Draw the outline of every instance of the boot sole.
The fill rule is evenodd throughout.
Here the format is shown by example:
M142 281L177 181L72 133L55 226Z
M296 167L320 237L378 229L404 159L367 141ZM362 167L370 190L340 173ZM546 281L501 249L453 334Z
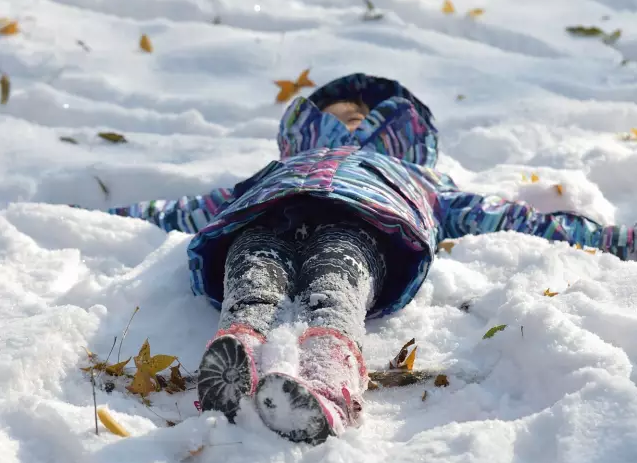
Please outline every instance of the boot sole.
M242 343L232 335L224 335L214 340L204 354L200 364L197 387L200 404L202 411L214 410L224 413L230 422L234 423L234 419L240 406L241 398L250 395L253 387L251 360Z
M262 378L258 384L255 396L256 407L261 418L266 426L283 437L293 442L303 442L313 445L317 445L326 441L328 437L336 435L330 424L325 410L316 394L301 382L290 376L280 373L271 373Z

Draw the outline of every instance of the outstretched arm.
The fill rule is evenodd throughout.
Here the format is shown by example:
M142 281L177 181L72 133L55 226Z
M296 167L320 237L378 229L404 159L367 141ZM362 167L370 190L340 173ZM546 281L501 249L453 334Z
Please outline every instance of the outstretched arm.
M188 233L196 233L211 221L224 203L234 198L232 188L219 188L212 190L208 195L187 196L182 197L177 200L158 200L142 202L125 207L120 207L108 209L108 213L121 216L139 218L153 223L166 231L177 230Z
M566 241L570 244L596 248L613 254L624 260L636 260L634 227L616 226L604 226L582 215L570 212L541 213L526 203L510 201L494 196L483 196L471 193L455 191L443 191L438 194L441 227L439 239L457 238L469 234L475 235L506 230L510 230L545 238L549 240Z

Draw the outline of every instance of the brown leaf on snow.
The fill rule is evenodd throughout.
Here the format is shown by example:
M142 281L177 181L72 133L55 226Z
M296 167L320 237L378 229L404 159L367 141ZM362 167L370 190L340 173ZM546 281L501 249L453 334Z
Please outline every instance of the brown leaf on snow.
M186 381L181 374L179 365L170 368L171 373L170 375L169 386L173 386L175 388L180 391L184 391L186 388Z
M9 77L5 74L4 73L0 79L0 104L5 104L8 102L10 94L10 82Z
M143 395L147 395L157 390L157 386L153 382L150 375L146 371L138 370L135 374L131 383L127 388L131 393Z
M138 369L147 372L150 376L154 376L161 371L167 368L176 360L175 356L164 355L160 354L150 357L150 345L147 339L142 346L138 354L134 359L135 364Z
M14 35L19 33L20 32L17 21L12 21L8 22L4 22L0 23L0 35Z
M80 370L85 372L98 371L104 371L107 365L106 362L98 362L90 366L80 368Z
M562 196L564 191L563 192L563 188L561 184L558 184L554 185L554 189L555 188L558 195Z
M145 35L145 34L141 36L139 44L140 49L148 53L152 53L153 51L153 47L151 42L147 35Z
M113 365L109 365L104 368L104 371L108 374L112 376L120 376L124 374L124 369L126 365L130 362L131 358L130 356L127 360L118 363Z
M455 8L453 4L450 0L445 0L443 4L442 11L443 13L447 14L451 14L455 13Z
M438 374L440 375L437 375L434 381L434 385L437 387L445 387L449 386L450 383L449 383L447 375L442 374Z
M122 135L114 132L101 132L97 134L99 135L98 136L103 139L109 141L113 143L127 143L127 142L126 138Z
M549 288L547 288L544 292L543 294L544 296L553 297L559 294L558 292L551 292Z
M413 338L405 344L401 349L397 355L389 363L389 369L404 369L409 371L413 370L413 366L415 361L417 346L415 346L415 338Z
M150 345L147 339L143 344L137 356L133 357L137 370L131 384L127 388L130 392L142 395L143 396L156 391L161 387L157 380L157 373L169 367L176 359L177 357L160 354L151 357L150 352Z
M468 16L475 19L476 18L484 14L484 9L482 8L476 8L469 10L467 13Z
M438 249L444 249L449 255L451 251L456 244L456 242L452 240L445 240L439 243L438 244Z
M283 103L287 101L295 95L302 87L315 87L316 85L308 76L311 69L306 69L301 73L296 81L284 80L279 80L274 82L280 89L280 90L276 97L276 102Z

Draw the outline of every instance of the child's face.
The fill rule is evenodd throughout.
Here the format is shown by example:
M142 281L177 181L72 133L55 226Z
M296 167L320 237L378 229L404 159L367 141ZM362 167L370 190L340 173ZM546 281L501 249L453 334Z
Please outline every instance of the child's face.
M323 111L334 115L335 116L346 125L349 131L354 131L360 124L365 117L369 114L369 109L366 105L353 102L348 102L337 102L325 107Z

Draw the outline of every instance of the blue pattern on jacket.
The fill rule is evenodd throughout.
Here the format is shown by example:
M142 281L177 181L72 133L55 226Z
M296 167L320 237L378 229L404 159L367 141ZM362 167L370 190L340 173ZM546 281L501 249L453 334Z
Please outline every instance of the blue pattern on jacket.
M449 177L434 170L437 154L437 135L430 110L396 82L355 73L334 81L319 89L307 99L298 97L288 108L281 122L278 139L282 160L273 162L249 179L236 185L234 189L216 189L209 195L185 198L180 201L143 203L132 208L117 208L110 212L146 218L167 230L175 229L197 233L188 249L193 293L205 295L219 309L223 296L223 266L227 247L237 232L263 214L280 201L307 194L325 198L349 206L363 219L374 225L389 237L399 236L403 252L417 253L419 257L411 267L409 277L400 282L401 290L398 296L370 312L370 317L382 316L400 309L412 299L424 280L439 241L466 235L509 230L609 251L623 259L634 257L634 229L630 227L605 227L584 216L570 212L540 213L527 204L460 191ZM321 112L319 108L333 101L359 97L373 109L370 114L352 134L334 115Z

